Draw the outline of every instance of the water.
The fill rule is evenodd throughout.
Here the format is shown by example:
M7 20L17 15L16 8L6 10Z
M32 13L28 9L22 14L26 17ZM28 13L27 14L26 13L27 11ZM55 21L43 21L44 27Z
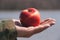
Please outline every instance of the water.
M41 17L43 21L45 18L49 18L50 17L56 19L56 24L53 26L42 32L32 36L29 38L21 38L21 37L16 39L21 40L60 40L60 10L54 10L56 11L52 10L53 11L49 10L48 11L44 10L46 11L40 11ZM0 11L0 19L8 19L6 18L11 19L9 18L19 19L19 17L20 11Z

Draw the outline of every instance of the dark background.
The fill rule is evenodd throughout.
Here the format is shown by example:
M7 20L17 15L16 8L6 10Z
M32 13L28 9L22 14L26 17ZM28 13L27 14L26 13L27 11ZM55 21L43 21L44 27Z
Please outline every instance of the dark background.
M0 0L0 10L20 10L26 8L32 7L43 10L59 10L60 8L60 0Z

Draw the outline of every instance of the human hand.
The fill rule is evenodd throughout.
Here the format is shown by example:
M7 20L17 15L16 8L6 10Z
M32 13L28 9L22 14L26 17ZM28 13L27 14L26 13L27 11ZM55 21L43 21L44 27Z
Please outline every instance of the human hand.
M17 32L17 37L29 37L33 35L34 34L39 33L48 28L55 24L55 21L57 20L50 18L48 18L46 19L40 23L41 24L35 27L32 26L26 27L21 26L21 24L19 20L13 19L14 23L15 21L15 25Z

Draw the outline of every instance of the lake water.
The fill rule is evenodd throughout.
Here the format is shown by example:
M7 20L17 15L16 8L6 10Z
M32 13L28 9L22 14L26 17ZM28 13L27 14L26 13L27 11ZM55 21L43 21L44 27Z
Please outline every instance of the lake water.
M21 37L16 39L21 40L60 40L60 10L46 10L48 11L44 10L46 11L42 10L40 11L41 17L42 21L43 20L50 17L56 19L56 24L53 26L42 32L32 36L33 37L27 38L21 38ZM19 15L21 11L0 11L0 19L8 19L6 18L11 19L9 18L19 19Z

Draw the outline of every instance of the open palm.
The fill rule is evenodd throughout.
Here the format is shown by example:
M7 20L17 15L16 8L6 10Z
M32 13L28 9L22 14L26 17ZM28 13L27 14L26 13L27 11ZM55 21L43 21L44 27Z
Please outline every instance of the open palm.
M14 20L16 27L15 25L17 32L17 37L29 37L33 35L34 34L41 32L49 27L50 27L55 24L55 21L57 20L50 18L48 18L46 19L40 23L41 24L35 27L33 26L26 27L22 26L19 20L13 19L13 22Z

